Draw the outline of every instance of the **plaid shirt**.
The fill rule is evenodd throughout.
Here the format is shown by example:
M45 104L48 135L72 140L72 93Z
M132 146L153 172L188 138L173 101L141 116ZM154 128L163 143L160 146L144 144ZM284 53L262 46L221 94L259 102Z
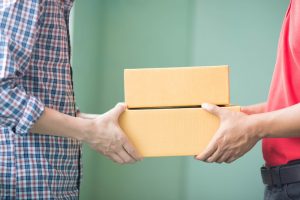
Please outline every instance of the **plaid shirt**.
M45 135L33 134L29 132L32 125L43 113L44 107L48 107L69 115L75 116L75 108L70 61L70 52L68 24L69 14L73 1L67 0L0 0L0 199L78 199L80 175L80 160L81 144L76 140L65 138Z

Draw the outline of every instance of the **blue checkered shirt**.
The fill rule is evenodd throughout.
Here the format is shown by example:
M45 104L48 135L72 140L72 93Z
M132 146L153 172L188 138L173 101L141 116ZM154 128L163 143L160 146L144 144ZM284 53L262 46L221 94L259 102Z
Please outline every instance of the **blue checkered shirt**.
M30 133L30 129L36 120L42 115L44 108L48 107L69 115L75 116L75 107L72 80L72 70L70 64L70 49L68 24L70 10L73 4L72 0L0 0L0 199L78 199L80 175L80 159L81 145L78 141L66 138Z

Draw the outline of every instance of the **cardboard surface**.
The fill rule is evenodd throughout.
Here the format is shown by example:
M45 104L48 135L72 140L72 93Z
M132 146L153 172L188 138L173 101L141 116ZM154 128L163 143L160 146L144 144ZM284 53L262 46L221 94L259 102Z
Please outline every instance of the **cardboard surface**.
M229 105L229 67L226 65L222 66L196 67L159 68L135 69L125 69L124 74L125 100L129 108L152 108L159 107L192 106L198 106L205 102L220 105Z
M144 157L169 156L173 156L196 155L202 151L207 145L217 129L219 125L219 119L213 115L205 111L201 108L175 108L173 109L131 109L125 111L121 116L119 120L121 127L130 140ZM236 106L232 107L227 107L227 108L235 111L239 111L241 107Z

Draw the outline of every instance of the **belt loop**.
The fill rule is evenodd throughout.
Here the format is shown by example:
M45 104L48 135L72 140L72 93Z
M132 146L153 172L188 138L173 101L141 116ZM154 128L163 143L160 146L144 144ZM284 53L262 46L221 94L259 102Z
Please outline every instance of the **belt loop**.
M272 168L269 168L270 179L271 181L271 185L274 185L273 175Z
M281 166L277 166L279 167L272 168L274 169L274 173L270 173L272 174L272 181L274 185L274 186L281 187L282 185L281 176L280 174L281 170Z

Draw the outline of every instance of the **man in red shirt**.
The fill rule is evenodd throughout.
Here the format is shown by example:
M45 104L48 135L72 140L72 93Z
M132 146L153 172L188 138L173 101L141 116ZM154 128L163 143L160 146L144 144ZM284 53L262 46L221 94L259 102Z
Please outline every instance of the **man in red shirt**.
M197 159L208 162L228 163L232 162L242 156L247 152L261 139L265 165L261 170L263 181L267 186L265 192L265 199L271 200L300 199L300 0L291 0L283 24L279 41L277 59L272 82L270 89L268 101L264 103L241 108L242 113L237 113L209 104L203 104L202 107L211 113L219 117L221 121L220 126L212 140L205 151L196 157Z

